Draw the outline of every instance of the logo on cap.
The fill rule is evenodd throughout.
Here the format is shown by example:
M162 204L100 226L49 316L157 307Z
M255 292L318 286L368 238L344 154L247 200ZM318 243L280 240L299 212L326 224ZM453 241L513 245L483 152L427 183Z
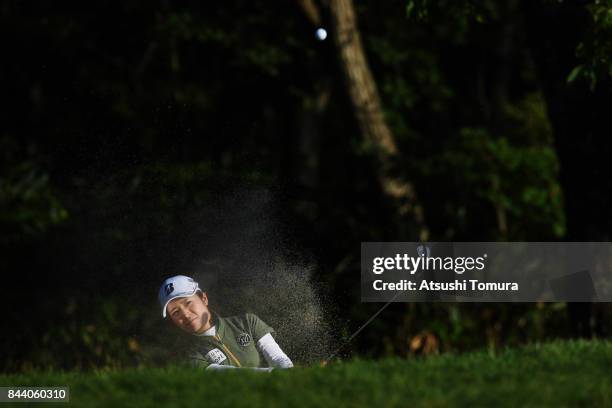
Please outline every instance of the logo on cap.
M174 288L173 283L167 283L165 287L165 292L166 296L170 295L174 290Z

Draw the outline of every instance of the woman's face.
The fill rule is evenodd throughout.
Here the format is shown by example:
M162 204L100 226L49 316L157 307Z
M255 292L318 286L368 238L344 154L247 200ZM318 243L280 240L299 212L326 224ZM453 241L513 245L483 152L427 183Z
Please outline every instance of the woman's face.
M208 308L208 300L205 293L199 292L191 296L172 300L167 306L167 312L174 324L183 330L189 333L200 333L209 329L211 325L210 320L210 312Z

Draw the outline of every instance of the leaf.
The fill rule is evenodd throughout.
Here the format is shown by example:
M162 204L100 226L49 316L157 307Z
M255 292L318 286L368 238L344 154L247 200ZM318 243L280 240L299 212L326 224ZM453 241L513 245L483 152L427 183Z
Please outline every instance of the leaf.
M407 17L411 17L411 14L415 7L415 5L414 1L408 1L407 5L406 6L406 13Z
M572 70L566 79L567 83L571 83L575 81L582 72L584 68L584 64L580 64L572 69Z

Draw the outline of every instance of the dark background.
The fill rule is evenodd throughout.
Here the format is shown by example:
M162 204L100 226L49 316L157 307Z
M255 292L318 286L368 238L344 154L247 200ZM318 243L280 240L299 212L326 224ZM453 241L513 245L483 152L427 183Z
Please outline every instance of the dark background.
M162 278L178 273L207 275L216 282L240 282L243 287L258 288L251 304L210 292L213 305L229 313L242 306L266 316L271 296L282 305L284 293L271 290L277 280L268 271L281 270L301 285L294 295L287 331L307 325L298 311L316 305L317 325L327 336L319 354L295 359L308 364L326 354L381 306L359 302L359 250L361 241L417 241L420 235L412 217L400 213L378 184L380 168L357 123L340 61L327 2L317 4L330 37L321 42L298 1L227 0L221 3L106 1L77 6L61 2L0 1L2 108L0 135L0 237L3 302L0 343L3 371L49 368L63 369L163 364L177 357L175 332L161 319L155 297ZM611 183L612 9L606 2L572 1L406 0L355 2L362 43L381 98L384 114L398 147L398 175L414 185L431 241L609 241L612 221ZM393 304L343 352L344 356L416 355L487 347L492 349L555 338L609 336L609 306L585 304ZM269 317L274 324L283 325L283 317ZM285 345L296 354L301 345Z

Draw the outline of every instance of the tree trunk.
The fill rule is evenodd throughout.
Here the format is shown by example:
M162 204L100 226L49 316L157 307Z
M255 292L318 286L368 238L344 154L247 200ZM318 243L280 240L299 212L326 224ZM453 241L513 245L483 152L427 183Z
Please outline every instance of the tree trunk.
M424 221L423 209L417 202L416 195L412 184L391 173L393 160L398 156L398 148L392 133L385 119L375 81L366 60L356 21L356 17L352 0L330 0L329 4L334 28L333 32L341 63L344 72L349 93L356 115L359 127L367 143L374 147L376 154L381 166L379 178L383 191L397 203L400 215L412 214L419 231L419 240L425 240L429 239L429 233Z

